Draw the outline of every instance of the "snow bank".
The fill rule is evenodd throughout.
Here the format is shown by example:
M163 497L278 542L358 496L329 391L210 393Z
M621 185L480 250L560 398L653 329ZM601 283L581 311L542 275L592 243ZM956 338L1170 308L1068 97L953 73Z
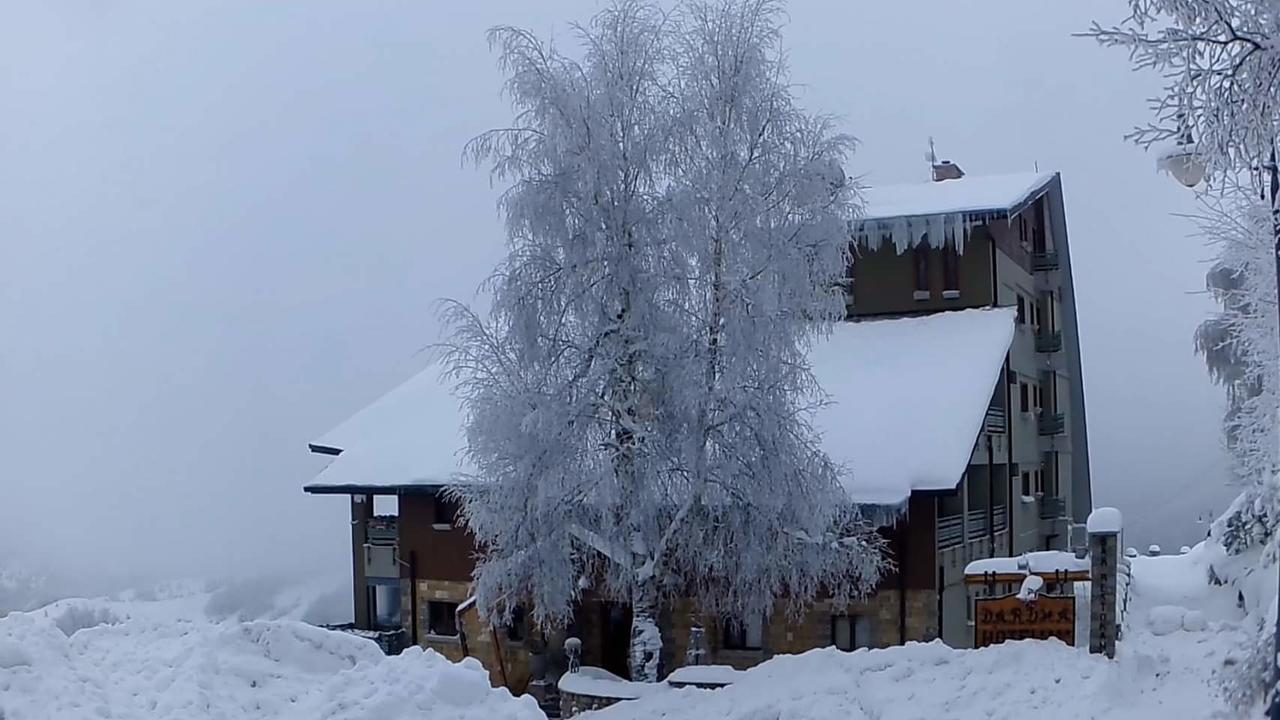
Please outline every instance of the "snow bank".
M843 653L830 647L793 656L779 656L748 671L735 683L719 690L671 689L613 706L591 716L593 720L705 720L712 718L747 720L785 718L789 720L947 718L953 720L997 718L1092 718L1102 720L1210 717L1221 706L1213 696L1208 674L1182 657L1138 651L1122 644L1118 663L1053 641L1010 642L977 650L955 650L937 642ZM1220 660L1222 649L1208 654Z
M1212 553L1197 545L1188 555L1133 559L1134 622L1127 627L1114 661L1086 653L1087 633L1081 647L1071 648L1055 640L1010 642L975 650L954 650L938 642L848 653L829 648L792 656L779 656L737 676L733 685L718 690L668 689L591 714L592 720L707 720L714 717L732 720L825 720L829 718L864 720L1027 718L1118 720L1233 717L1220 698L1218 672L1237 659L1248 635L1223 614L1222 599L1234 597L1234 589L1209 584L1205 570ZM1155 634L1148 626L1153 614L1168 620L1167 633Z
M430 717L436 720L543 720L533 699L514 699L505 691L490 690L487 673L474 661L454 664L438 654L416 648L388 658L371 641L293 621L216 622L149 618L145 609L124 620L105 603L92 613L94 601L77 601L29 613L13 613L0 621L0 716L8 720L111 718L118 720L164 718L237 720L241 718L279 718L285 720L341 720ZM67 617L115 619L109 623L67 630Z

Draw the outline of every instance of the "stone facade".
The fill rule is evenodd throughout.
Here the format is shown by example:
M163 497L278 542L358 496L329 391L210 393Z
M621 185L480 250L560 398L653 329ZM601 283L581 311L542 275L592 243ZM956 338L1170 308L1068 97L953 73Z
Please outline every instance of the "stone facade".
M560 718L570 718L585 712L602 709L623 701L622 699L560 692Z
M446 638L430 635L427 624L427 603L434 600L460 604L470 598L470 584L466 582L439 580L418 580L418 613L419 645L433 650L456 662L467 656L475 657L489 671L491 684L497 687L506 687L516 694L524 693L530 681L530 658L524 641L510 641L505 628L496 628L483 621L474 606L461 613L459 620L461 636L457 638ZM411 607L406 596L404 608ZM465 650L461 638L465 636Z
M777 654L793 654L832 645L832 615L862 616L869 620L870 638L858 639L858 644L870 647L885 647L900 644L899 590L886 588L863 601L835 609L829 600L817 600L797 618L789 615L780 604L763 629L762 647L757 650L726 649L723 645L723 629L717 619L695 616L688 601L680 601L666 615L664 626L663 667L667 673L683 665L692 626L696 620L704 629L709 663L729 665L738 669L747 669ZM936 592L930 590L906 590L906 641L929 641L938 637Z

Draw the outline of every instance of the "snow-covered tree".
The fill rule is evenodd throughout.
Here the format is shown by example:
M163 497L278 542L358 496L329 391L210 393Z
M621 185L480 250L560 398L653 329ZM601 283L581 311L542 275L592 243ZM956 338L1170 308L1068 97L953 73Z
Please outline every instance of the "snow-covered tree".
M1280 335L1276 312L1276 282L1272 222L1268 205L1256 188L1228 185L1221 193L1201 197L1202 212L1194 218L1199 232L1219 253L1206 276L1206 285L1222 308L1198 327L1195 340L1213 379L1226 389L1227 405L1223 423L1224 437L1233 474L1243 493L1213 526L1212 533L1232 555L1269 541L1278 515L1276 484L1277 456L1277 381Z
M1151 100L1153 120L1131 133L1130 138L1146 147L1169 140L1194 139L1196 150L1212 172L1232 173L1266 162L1274 148L1277 124L1277 103L1280 99L1280 4L1272 0L1129 0L1130 13L1124 24L1106 27L1097 23L1084 35L1097 39L1103 46L1127 49L1134 69L1152 69L1167 79L1162 94Z
M1129 0L1130 16L1123 25L1104 28L1096 23L1087 34L1106 46L1126 49L1135 68L1159 71L1167 80L1162 94L1151 101L1154 120L1129 135L1143 147L1174 139L1206 166L1211 182L1201 196L1225 198L1227 204L1211 208L1200 228L1216 239L1224 238L1223 259L1209 274L1209 286L1223 301L1224 312L1201 327L1196 339L1214 377L1228 387L1229 409L1224 426L1236 474L1246 488L1212 530L1218 539L1238 553L1253 543L1270 542L1269 564L1274 565L1280 495L1275 477L1276 349L1275 257L1271 250L1276 226L1280 227L1276 173L1277 113L1280 101L1280 4L1272 0ZM1268 690L1273 702L1280 702L1280 693L1270 685L1278 660L1272 626L1263 623L1251 660L1226 673L1226 695L1241 711ZM1241 178L1247 178L1245 195L1234 184ZM1242 202L1251 191L1261 202Z
M475 574L479 603L498 617L515 601L528 602L541 623L563 622L586 588L632 605L632 678L656 681L661 644L656 617L672 596L689 597L704 611L731 618L769 613L779 598L798 606L821 591L843 600L870 589L882 565L878 539L841 496L836 466L821 452L807 415L822 397L807 366L806 345L844 313L839 284L847 263L845 223L855 196L840 167L852 145L823 118L807 114L793 101L778 41L779 6L773 2L686 3L671 16L640 0L621 0L577 30L584 56L573 60L524 31L503 27L492 31L517 117L510 127L481 135L470 147L475 159L492 161L496 177L511 183L502 200L511 253L492 279L493 310L484 318L455 303L448 312L455 334L446 356L468 411L468 447L479 481L461 488L465 517L483 550Z

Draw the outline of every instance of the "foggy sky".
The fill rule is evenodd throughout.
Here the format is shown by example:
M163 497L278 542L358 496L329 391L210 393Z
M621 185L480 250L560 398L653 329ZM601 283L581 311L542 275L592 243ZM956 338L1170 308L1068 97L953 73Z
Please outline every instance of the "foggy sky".
M459 162L467 138L510 117L483 30L503 22L568 41L567 20L588 18L597 2L109 2L67 1L5 4L0 33L0 558L93 581L273 572L345 571L349 558L345 501L303 495L300 489L324 464L305 445L422 366L418 350L439 338L432 302L443 296L469 298L502 252L503 240L487 175ZM1227 501L1218 425L1222 401L1192 352L1191 331L1212 305L1200 292L1207 250L1172 213L1194 209L1188 192L1154 171L1153 158L1121 139L1128 127L1147 120L1144 98L1157 90L1157 78L1129 72L1124 55L1069 36L1093 19L1120 20L1126 2L894 2L822 3L796 0L786 34L795 78L808 107L836 113L862 142L850 169L869 183L925 180L927 139L972 174L1054 169L1062 171L1079 312L1096 502L1125 510L1129 543L1189 544L1205 531L1195 519Z

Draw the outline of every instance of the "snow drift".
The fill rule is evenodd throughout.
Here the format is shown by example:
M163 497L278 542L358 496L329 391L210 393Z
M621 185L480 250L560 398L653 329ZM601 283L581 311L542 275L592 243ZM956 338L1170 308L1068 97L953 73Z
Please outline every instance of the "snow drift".
M491 690L487 674L475 660L454 664L433 651L415 648L389 658L368 640L295 621L212 622L208 620L157 619L144 602L128 617L109 601L64 601L34 613L13 613L0 621L0 716L6 720L105 718L122 720L180 718L338 720L416 718L430 717L434 720L543 720L532 698L513 698L504 690Z

